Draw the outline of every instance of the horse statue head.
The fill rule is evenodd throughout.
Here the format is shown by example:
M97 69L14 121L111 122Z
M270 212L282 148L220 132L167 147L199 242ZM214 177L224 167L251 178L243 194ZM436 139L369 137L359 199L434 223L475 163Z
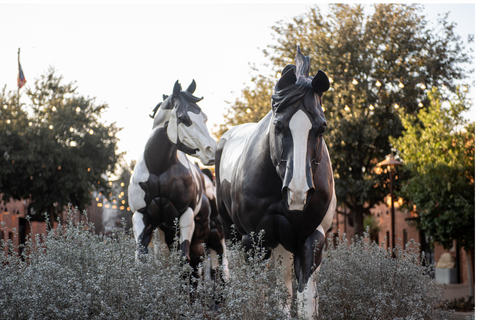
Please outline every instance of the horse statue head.
M177 147L177 149L197 158L205 165L213 165L216 147L216 141L210 137L206 124L208 119L206 115L197 104L202 98L195 97L193 94L196 88L196 84L194 80L184 92L178 80L177 80L174 86L173 92L170 96L164 95L164 101L158 104L155 108L152 117L154 116L154 128L161 126L165 128L170 142Z
M273 114L269 134L270 156L278 175L283 182L282 189L282 196L289 211L304 211L315 191L313 177L320 158L324 149L322 136L325 131L327 124L322 107L322 93L329 89L329 80L325 73L320 69L314 77L309 76L310 58L302 55L298 46L295 61L296 65L288 65L283 69L281 77L275 87L275 91L272 97L272 108Z

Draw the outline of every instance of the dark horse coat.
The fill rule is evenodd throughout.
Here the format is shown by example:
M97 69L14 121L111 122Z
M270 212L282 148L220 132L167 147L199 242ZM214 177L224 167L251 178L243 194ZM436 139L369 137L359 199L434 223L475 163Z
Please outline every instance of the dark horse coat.
M217 199L219 214L227 225L233 224L242 236L243 243L247 246L251 243L249 233L265 231L262 245L270 251L281 246L293 255L294 267L300 293L304 291L313 272L321 264L321 255L325 240L325 233L330 227L336 204L332 171L329 154L322 136L327 125L321 103L321 96L329 87L329 80L323 71L319 71L313 78L308 76L310 65L309 58L303 56L298 48L295 66L291 64L284 68L282 75L275 88L275 93L272 97L272 111L257 124L247 124L234 127L222 136L217 147L216 158Z
M136 165L130 181L129 190L129 204L134 213L132 218L134 235L138 245L137 256L148 253L147 249L153 232L158 227L164 232L166 241L169 246L173 243L175 232L174 220L178 219L179 238L182 252L193 265L197 265L204 253L202 243L207 243L219 253L223 253L224 244L222 231L217 220L213 184L200 170L187 159L186 154L197 157L206 165L213 165L216 142L211 138L205 125L207 118L196 103L202 99L192 96L196 86L194 81L184 92L177 80L172 96L164 96L164 101L154 109L154 124L152 132L145 146L144 152Z

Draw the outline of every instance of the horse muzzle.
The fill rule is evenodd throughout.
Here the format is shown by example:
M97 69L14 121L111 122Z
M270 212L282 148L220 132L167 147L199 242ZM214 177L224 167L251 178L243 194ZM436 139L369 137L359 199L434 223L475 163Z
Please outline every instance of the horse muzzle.
M282 190L282 195L285 202L287 206L288 211L304 211L306 208L310 200L313 196L315 192L315 188L311 187L305 190L293 190L285 186Z
M212 143L210 144L197 149L197 151L193 156L197 157L201 161L203 165L213 165L215 160L216 144L216 143L212 138Z
M207 146L203 151L203 155L199 152L201 151L199 150L196 152L199 153L199 158L204 165L213 165L215 160L215 152L216 148L215 147Z

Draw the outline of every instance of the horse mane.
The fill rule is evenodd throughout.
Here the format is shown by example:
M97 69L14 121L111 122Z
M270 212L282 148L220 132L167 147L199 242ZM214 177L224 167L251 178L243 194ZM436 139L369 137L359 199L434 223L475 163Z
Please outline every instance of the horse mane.
M203 97L200 98L195 96L191 93L187 91L180 91L179 95L180 95L186 99L186 100L191 102L196 103L204 99L203 98ZM161 107L162 103L170 96L165 95L163 96L164 100L163 102L159 102L155 107L152 112L153 113L148 116L153 119L154 119L156 114L158 110Z
M187 100L191 102L192 102L196 103L204 99L203 98L203 97L200 98L195 96L191 93L187 91L181 91L179 94Z
M282 76L289 72L295 72L296 82L281 89L279 89L277 81L272 98L272 107L275 112L281 112L285 107L290 106L296 108L298 107L305 94L312 88L311 81L307 81L309 78L310 60L308 56L306 58L300 51L299 45L297 48L297 53L295 60L296 65L287 65L282 72Z

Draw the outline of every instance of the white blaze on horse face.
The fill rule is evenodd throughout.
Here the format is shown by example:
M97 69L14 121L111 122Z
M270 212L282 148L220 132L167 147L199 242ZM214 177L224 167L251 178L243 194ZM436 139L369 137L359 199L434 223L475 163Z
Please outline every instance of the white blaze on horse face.
M298 210L303 211L307 198L307 193L309 189L306 177L306 167L305 169L307 154L307 145L309 132L312 127L312 125L309 119L303 110L299 109L293 116L290 121L289 126L291 132L293 143L293 169L292 178L287 187L287 192L288 198L287 203L289 211Z
M198 158L205 165L212 165L214 162L216 147L216 143L214 139L210 137L210 135L206 126L207 117L202 111L198 114L191 112L187 112L192 122L192 124L188 127L182 123L178 124L177 131L179 142L192 149L197 149L197 153L191 155Z

